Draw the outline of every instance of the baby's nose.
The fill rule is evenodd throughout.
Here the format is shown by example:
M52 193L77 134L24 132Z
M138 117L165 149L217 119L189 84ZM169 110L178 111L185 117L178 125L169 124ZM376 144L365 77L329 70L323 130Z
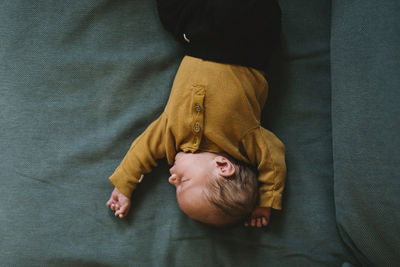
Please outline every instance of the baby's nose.
M168 180L169 182L170 183L176 186L178 182L178 178L176 174L172 174L169 178Z

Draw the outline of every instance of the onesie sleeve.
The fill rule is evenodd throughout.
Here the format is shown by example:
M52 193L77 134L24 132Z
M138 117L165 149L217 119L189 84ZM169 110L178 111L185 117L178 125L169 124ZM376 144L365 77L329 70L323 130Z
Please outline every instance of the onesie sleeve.
M252 131L243 139L241 144L252 164L252 165L256 166L259 173L259 206L264 207L271 207L280 210L282 207L282 194L284 187L286 175L285 148L282 142L271 132L260 126Z
M146 130L137 138L133 142L129 150L120 164L110 178L110 182L122 193L130 199L132 191L136 188L137 183L141 182L142 175L151 172L152 167L157 166L157 160L165 157L166 150L164 134L167 120L164 112L158 119L148 126Z

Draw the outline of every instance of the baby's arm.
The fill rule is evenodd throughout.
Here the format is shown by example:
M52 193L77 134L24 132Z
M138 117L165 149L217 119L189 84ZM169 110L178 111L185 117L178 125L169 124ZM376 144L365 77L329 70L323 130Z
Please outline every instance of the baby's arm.
M162 114L158 119L151 124L147 128L133 143L130 149L119 166L110 178L111 183L113 184L115 188L106 204L111 210L115 211L115 215L124 218L128 213L131 205L131 201L130 199L132 191L136 188L137 183L139 183L144 173L150 172L152 167L157 165L156 160L165 157L165 143L164 136L166 121L165 116Z
M163 113L159 118L149 125L145 131L133 142L129 150L118 167L110 177L110 181L122 194L128 198L130 198L133 191L141 180L144 174L149 173L153 167L157 166L157 160L158 160L166 156L165 139L166 118Z
M253 227L257 226L258 227L267 226L270 218L271 208L269 207L256 207L254 211L252 213L249 219L244 222L244 224L247 228L249 225Z
M245 222L245 226L257 226L259 227L267 225L270 217L271 208L279 210L281 209L281 204L282 192L284 188L286 173L285 155L284 146L280 140L273 134L269 131L261 127L260 127L249 134L242 142L243 146L246 150L247 155L249 155L252 164L256 166L259 173L259 177L258 179L260 184L259 191L259 205L252 213L249 219Z
M115 211L115 216L119 216L120 218L124 218L128 213L130 209L131 205L131 200L124 195L116 188L114 188L114 189L109 200L108 200L106 204L111 210Z

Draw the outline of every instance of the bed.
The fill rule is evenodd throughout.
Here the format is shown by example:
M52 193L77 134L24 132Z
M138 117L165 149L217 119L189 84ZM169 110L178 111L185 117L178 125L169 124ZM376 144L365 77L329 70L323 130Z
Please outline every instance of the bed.
M168 183L168 164L163 160L143 181L133 195L130 215L122 220L114 217L105 204L112 190L108 179L135 138L161 113L167 100L174 76L183 53L177 43L163 29L158 19L155 1L144 0L124 1L99 0L73 1L16 0L1 2L0 14L0 266L396 266L400 261L400 216L399 137L400 65L399 2L394 0L379 2L368 0L281 0L283 28L282 45L275 53L266 72L270 87L270 94L263 115L263 125L277 134L286 145L288 174L282 211L274 211L267 229L246 228L241 225L220 229L207 226L190 220L180 211L175 199L174 187Z

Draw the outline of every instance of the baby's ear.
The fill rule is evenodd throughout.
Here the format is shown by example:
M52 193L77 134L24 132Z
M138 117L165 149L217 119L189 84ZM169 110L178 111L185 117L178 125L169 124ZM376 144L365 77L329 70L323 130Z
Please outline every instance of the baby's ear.
M235 167L233 163L228 159L225 157L221 156L217 156L215 159L218 175L219 175L225 178L229 178L235 174Z

